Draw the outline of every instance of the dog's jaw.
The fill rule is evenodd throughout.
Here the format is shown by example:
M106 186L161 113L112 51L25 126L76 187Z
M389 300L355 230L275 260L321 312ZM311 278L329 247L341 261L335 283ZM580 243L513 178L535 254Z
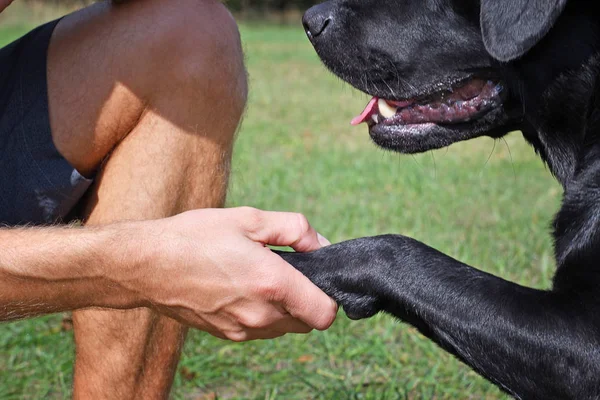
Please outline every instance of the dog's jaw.
M370 134L376 144L388 149L408 153L425 151L445 146L459 140L464 140L485 134L490 129L488 125L498 126L499 123L504 123L501 112L491 112L501 110L505 97L502 84L489 80L471 78L448 89L415 99L396 101L385 100L375 97L370 101L363 112L351 121L353 125L364 123L368 125Z
M443 125L431 123L404 125L389 125L377 124L369 127L369 134L374 143L385 149L407 154L418 153L441 148L449 146L454 143L472 139L476 137L485 136L499 138L516 127L515 118L511 118L501 106L491 110L477 120L461 123Z

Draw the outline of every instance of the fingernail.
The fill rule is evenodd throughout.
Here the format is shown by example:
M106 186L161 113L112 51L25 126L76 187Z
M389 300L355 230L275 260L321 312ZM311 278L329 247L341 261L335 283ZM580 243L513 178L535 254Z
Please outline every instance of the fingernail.
M317 233L317 237L319 242L323 247L331 245L331 242L319 233Z

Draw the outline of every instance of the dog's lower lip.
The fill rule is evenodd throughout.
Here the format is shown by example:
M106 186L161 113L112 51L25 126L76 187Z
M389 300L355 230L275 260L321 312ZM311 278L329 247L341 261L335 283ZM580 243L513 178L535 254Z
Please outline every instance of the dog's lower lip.
M370 135L376 134L375 135L382 131L385 131L393 129L395 130L396 134L406 133L410 133L412 134L416 133L423 134L429 129L437 125L437 124L430 122L426 122L413 124L393 125L388 125L372 122L367 123L369 130Z
M491 109L502 103L503 88L501 84L490 80L484 80L473 78L450 90L442 91L419 100L393 101L374 98L360 116L355 118L352 123L366 122L371 127L376 124L391 125L413 125L433 123L438 124L450 124L463 123L477 118Z

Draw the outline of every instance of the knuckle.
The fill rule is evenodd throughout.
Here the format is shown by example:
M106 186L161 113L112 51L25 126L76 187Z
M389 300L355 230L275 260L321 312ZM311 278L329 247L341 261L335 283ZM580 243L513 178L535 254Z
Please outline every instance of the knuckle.
M224 335L227 339L232 341L235 342L243 342L249 340L249 335L244 331L240 330L238 331L230 331L225 333Z
M300 213L296 213L295 216L300 234L304 234L310 231L311 227L311 226L306 216Z
M268 317L266 313L256 312L250 312L252 313L247 313L241 316L239 319L240 324L247 328L254 329L259 329L263 328L268 325Z
M258 212L259 210L253 207L249 206L241 206L237 208L238 211L244 215L247 216L254 213Z
M239 209L243 223L244 229L251 233L255 233L259 232L263 225L264 221L264 212L258 209L251 207L244 206Z

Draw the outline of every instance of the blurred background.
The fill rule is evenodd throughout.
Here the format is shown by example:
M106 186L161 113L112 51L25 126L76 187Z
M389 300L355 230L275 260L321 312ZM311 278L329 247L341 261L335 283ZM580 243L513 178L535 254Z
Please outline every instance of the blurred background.
M236 144L228 206L248 205L264 209L304 212L314 226L333 242L384 233L400 233L414 237L468 264L525 285L541 288L549 287L554 265L549 225L562 196L560 188L517 131L498 141L482 138L454 145L446 149L413 156L390 153L373 146L365 126L351 127L349 121L361 111L370 98L356 91L325 70L305 36L300 21L302 13L314 0L231 0L226 2L238 19L250 78L250 95L247 113ZM505 399L501 392L409 327L384 314L364 321L349 321L341 310L337 320L329 331L240 344L221 341L201 332L190 333L177 374L172 397L176 399ZM73 356L72 327L68 313L0 325L0 399L69 399ZM5 45L37 25L86 5L87 1L37 1L16 0L0 17L0 46Z

